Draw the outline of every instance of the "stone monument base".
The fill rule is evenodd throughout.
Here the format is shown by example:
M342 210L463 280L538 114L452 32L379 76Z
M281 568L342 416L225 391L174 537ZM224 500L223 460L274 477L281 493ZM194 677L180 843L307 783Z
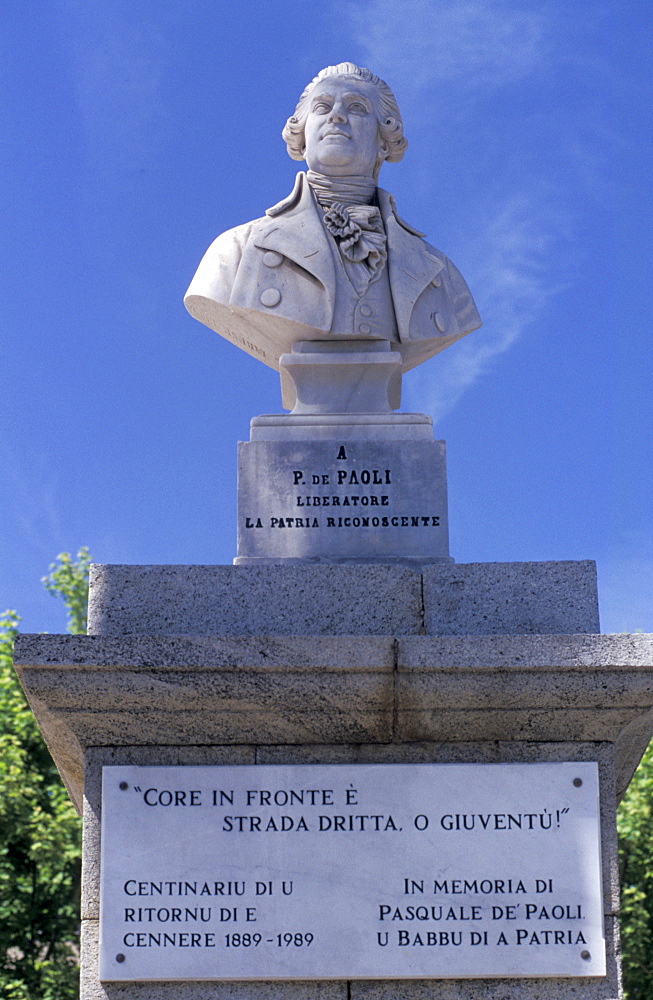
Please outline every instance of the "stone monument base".
M397 1000L617 1000L621 996L617 916L618 896L615 808L650 737L653 715L653 661L651 636L598 636L595 577L590 563L427 566L421 575L397 566L195 567L95 567L92 574L90 636L20 636L16 645L16 665L31 704L73 799L84 810L82 1000ZM166 982L164 963L160 982L99 982L98 965L101 859L101 772L104 765L427 764L553 763L596 762L599 772L602 892L607 964L606 976L509 977L448 979Z

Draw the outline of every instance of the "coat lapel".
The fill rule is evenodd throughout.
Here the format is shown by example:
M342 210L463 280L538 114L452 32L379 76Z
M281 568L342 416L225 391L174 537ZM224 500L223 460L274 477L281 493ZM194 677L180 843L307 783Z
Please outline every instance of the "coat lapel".
M430 249L428 249L421 238L398 221L392 196L382 189L378 189L379 202L388 240L388 261L389 277L400 339L408 338L412 311L417 300L427 286L445 266L445 262Z
M331 317L333 315L336 281L335 267L330 245L304 173L299 173L293 193L281 203L268 211L269 223L253 240L257 247L278 252L314 276L324 288L329 300ZM417 232L398 220L392 196L380 188L376 190L387 235L388 263L389 278L400 339L408 338L412 311L417 300L427 286L445 266L445 261L426 245Z
M310 189L305 180L305 175L300 173L295 190L299 196L294 206L277 215L275 209L269 210L272 214L269 225L254 241L256 246L280 253L317 278L326 290L333 310L335 282L335 268L330 246Z

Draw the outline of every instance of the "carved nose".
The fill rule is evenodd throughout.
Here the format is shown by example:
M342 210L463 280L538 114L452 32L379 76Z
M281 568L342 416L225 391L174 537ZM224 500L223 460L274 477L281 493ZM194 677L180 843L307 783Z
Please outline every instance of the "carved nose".
M329 121L336 121L343 122L347 120L343 112L339 109L334 107L331 112L329 116Z

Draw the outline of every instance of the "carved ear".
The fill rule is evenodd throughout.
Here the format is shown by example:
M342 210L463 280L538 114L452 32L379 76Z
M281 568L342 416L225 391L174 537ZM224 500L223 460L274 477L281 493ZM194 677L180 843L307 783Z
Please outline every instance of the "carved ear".
M374 170L374 175L375 179L378 177L381 167L388 158L389 154L389 148L387 143L382 139L379 143L378 153Z

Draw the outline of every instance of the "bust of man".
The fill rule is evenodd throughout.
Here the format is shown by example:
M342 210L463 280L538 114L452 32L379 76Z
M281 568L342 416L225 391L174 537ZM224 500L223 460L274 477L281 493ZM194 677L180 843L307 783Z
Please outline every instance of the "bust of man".
M323 69L306 88L282 133L291 158L305 160L309 171L298 173L292 193L267 211L264 217L221 234L207 250L185 296L186 307L194 317L269 366L278 369L280 356L288 353L297 342L332 342L345 351L389 346L401 355L401 371L410 369L482 325L469 289L455 265L398 216L392 196L376 184L382 163L400 161L407 145L396 101L388 86L370 71L347 62Z

